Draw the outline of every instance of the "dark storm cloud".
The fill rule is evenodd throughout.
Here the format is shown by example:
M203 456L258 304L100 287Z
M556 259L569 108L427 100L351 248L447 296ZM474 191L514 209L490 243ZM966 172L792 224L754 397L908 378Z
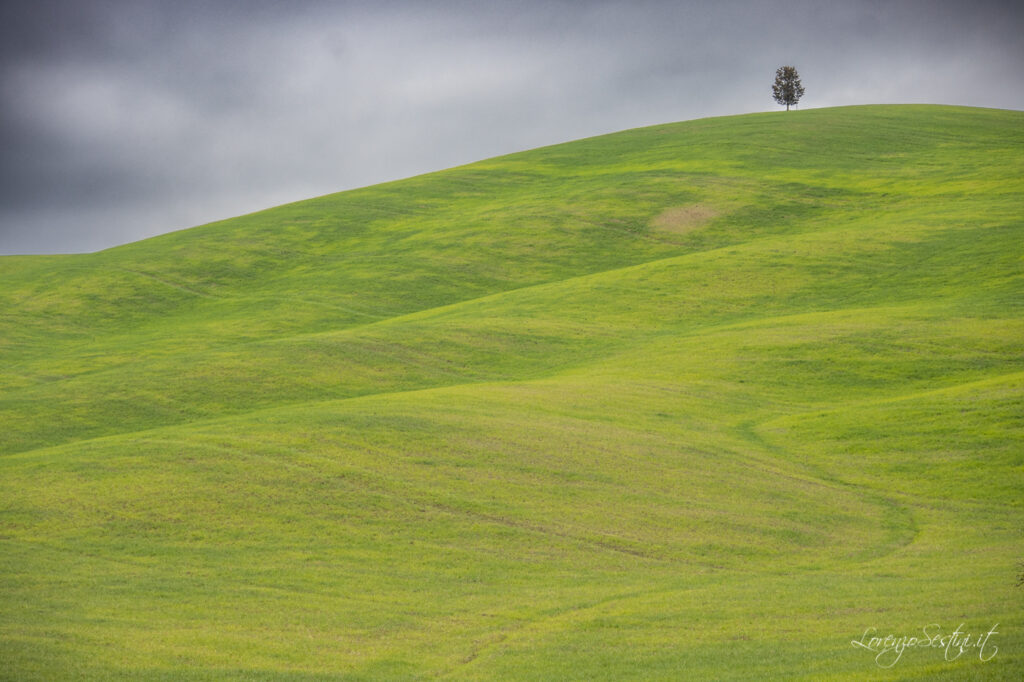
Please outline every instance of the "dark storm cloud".
M772 109L768 88L776 66L797 64L808 91L801 106L880 102L940 102L1024 109L1022 13L1015 4L992 2L679 2L632 0L628 2L329 2L82 0L3 3L0 16L0 253L90 250L326 192L402 177L515 150L631 127L686 118Z

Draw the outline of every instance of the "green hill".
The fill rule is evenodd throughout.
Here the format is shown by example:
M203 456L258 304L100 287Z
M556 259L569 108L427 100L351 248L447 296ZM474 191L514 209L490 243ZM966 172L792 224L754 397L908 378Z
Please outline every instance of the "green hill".
M0 679L479 679L1020 679L1024 671L1024 536L1024 112L932 106L870 106L707 119L630 131L516 154L403 181L323 197L87 255L0 259ZM960 625L971 646L935 641L879 656L851 642L876 636L949 637Z

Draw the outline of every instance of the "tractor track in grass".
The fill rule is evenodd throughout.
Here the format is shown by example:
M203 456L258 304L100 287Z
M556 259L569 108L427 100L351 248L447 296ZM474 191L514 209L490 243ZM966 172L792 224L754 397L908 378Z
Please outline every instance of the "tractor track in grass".
M694 587L686 588L672 587L652 590L633 590L577 604L510 623L496 631L492 631L478 641L463 658L456 663L435 674L438 679L444 679L459 676L481 658L512 646L514 641L528 636L532 633L555 627L564 622L568 623L583 616L589 612L599 611L611 604L662 594L669 594L692 591L699 588Z
M848 491L859 499L888 513L883 513L885 535L883 541L873 547L866 547L849 555L857 561L872 561L891 555L913 543L919 535L919 526L909 505L870 487L841 479L823 469L805 461L795 461L791 455L764 437L758 430L759 425L753 421L746 421L735 427L734 432L757 449L770 454L771 460L763 459L762 463L785 461L792 466L804 469L808 474L809 478L829 487Z
M188 441L156 438L140 439L136 442L214 449L235 456L258 459L307 474L314 478L326 478L334 484L343 483L350 487L394 500L401 506L421 511L427 509L453 516L467 518L596 549L625 555L638 559L662 562L671 560L615 541L611 538L603 540L573 533L568 530L479 510L465 508L441 501L428 491L411 485L406 481L389 477L369 468L340 463L336 458L289 446L269 445L258 441L245 448L245 440L224 436L216 436L216 443L211 443L200 437ZM274 455L277 453L297 455L306 459L308 463L301 463ZM321 467L313 465L312 460L330 464L335 470L329 474ZM270 452L257 452L255 447L262 447Z

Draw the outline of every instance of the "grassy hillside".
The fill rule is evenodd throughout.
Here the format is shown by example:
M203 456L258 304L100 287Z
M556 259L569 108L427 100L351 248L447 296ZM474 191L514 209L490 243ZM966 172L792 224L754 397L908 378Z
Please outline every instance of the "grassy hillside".
M1016 587L1024 543L1024 112L925 106L876 106L718 118L647 128L526 152L385 185L328 196L87 255L0 258L0 678L7 679L804 679L1020 679L1024 672L1024 588ZM960 625L973 641L995 628L984 650L919 646L880 656L851 644L865 635L949 635Z

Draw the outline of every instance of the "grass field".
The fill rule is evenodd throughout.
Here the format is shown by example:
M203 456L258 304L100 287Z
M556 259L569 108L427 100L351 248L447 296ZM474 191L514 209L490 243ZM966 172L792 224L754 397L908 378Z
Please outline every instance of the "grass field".
M869 106L716 118L640 129L521 153L389 184L317 198L92 254L0 258L0 678L12 680L655 679L1024 679L1024 587L1015 586L1024 558L1024 112L929 106ZM928 634L936 639L896 652L871 652L852 641ZM944 641L960 626L971 645Z

